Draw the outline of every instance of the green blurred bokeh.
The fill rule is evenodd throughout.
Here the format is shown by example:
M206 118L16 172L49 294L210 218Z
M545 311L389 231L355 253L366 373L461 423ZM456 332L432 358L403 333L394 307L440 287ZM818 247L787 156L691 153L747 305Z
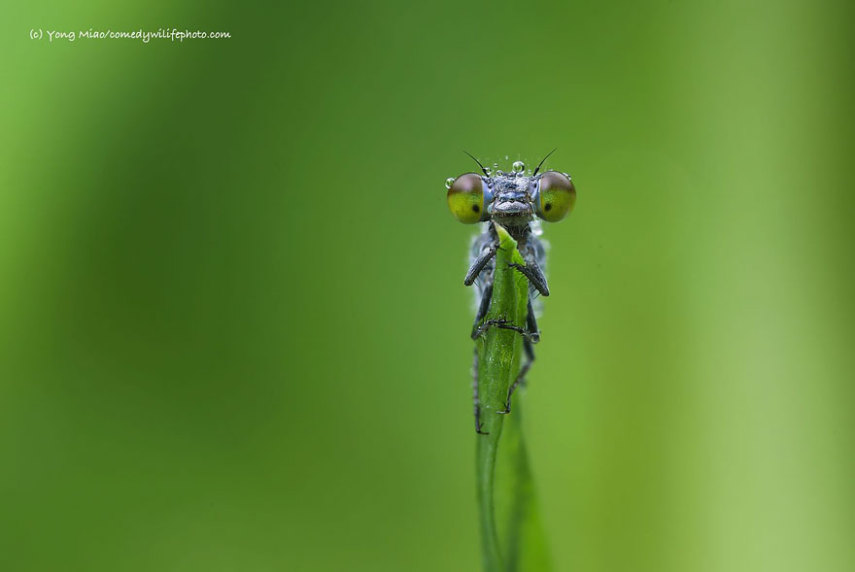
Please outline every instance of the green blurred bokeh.
M3 10L0 103L0 570L16 571L477 570L478 562L470 391L471 295L461 284L471 229L455 222L446 210L443 180L473 168L463 148L490 162L533 161L558 146L549 166L572 173L580 195L574 215L549 227L551 296L545 303L542 340L526 397L528 438L552 554L559 571L850 571L855 569L854 423L855 323L851 164L854 146L851 2L709 2L295 3L273 7L220 3L28 3ZM154 29L167 26L230 31L232 39L171 42L29 40L29 29Z

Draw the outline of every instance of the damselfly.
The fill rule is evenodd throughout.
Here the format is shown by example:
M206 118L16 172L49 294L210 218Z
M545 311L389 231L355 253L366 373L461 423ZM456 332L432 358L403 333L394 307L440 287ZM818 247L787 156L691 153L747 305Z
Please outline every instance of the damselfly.
M571 212L575 204L576 190L568 174L550 170L539 173L550 152L532 172L527 172L523 161L513 162L511 172L491 171L470 155L478 164L483 174L466 173L446 181L448 206L452 214L462 223L486 223L481 234L472 242L470 267L464 279L464 285L476 285L477 310L471 338L478 341L491 327L515 331L522 339L523 355L509 361L521 364L514 380L506 384L507 390L503 407L495 413L510 414L512 393L523 383L534 359L533 346L540 338L532 301L538 295L549 296L549 290L545 276L545 248L539 237L539 223L534 217L550 222L557 222ZM490 308L494 303L494 279L497 275L496 255L503 247L502 235L506 232L513 240L509 244L515 245L522 260L515 261L509 257L500 257L505 264L527 278L528 286L521 316L512 319L513 308ZM483 434L479 393L479 359L489 359L490 347L476 345L473 389L476 432Z

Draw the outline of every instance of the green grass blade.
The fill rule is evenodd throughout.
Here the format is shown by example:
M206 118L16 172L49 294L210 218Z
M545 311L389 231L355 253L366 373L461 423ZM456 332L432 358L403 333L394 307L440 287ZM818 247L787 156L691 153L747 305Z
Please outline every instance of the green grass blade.
M540 518L533 480L523 434L523 420L522 393L519 389L513 396L513 412L505 421L497 462L495 481L495 498L497 526L501 546L503 550L505 571L549 571L551 567L544 531Z
M517 331L493 327L488 329L476 342L479 359L478 378L482 428L489 435L478 435L476 453L478 498L482 544L482 558L485 571L528 570L547 570L548 565L543 534L538 522L531 477L522 436L518 399L507 429L508 434L500 446L505 416L496 413L504 409L508 389L519 372L523 339ZM485 320L503 319L525 328L527 307L528 281L520 273L509 267L509 263L524 264L513 239L502 226L495 225L500 241L500 248L496 254L492 299Z

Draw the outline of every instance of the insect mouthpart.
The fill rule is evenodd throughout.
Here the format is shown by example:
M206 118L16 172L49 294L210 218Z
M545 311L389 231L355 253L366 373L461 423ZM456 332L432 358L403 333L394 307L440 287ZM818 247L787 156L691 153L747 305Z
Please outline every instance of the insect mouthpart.
M531 203L524 201L512 200L495 201L488 207L489 213L496 216L521 216L534 214Z

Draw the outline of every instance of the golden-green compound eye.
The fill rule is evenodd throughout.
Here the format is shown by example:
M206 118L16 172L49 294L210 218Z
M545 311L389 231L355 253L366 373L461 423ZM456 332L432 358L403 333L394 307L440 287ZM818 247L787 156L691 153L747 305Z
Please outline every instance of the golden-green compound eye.
M456 178L448 189L447 198L449 208L451 212L460 222L469 224L479 222L482 218L484 211L484 198L482 178L475 173L467 173Z
M541 176L539 187L539 202L537 206L538 216L549 222L556 222L562 219L573 210L576 198L576 190L570 179L561 173L554 171L548 171Z

